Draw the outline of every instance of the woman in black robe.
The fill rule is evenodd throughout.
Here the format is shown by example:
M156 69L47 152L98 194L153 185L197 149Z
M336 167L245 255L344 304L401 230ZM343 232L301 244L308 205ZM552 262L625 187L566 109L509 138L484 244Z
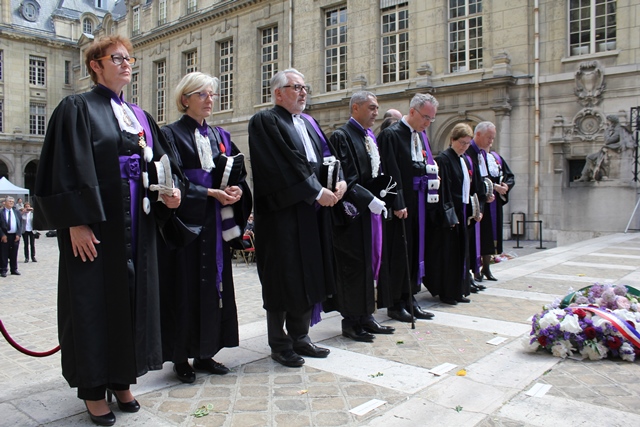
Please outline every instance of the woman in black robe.
M429 220L433 223L428 227L431 233L427 249L428 269L427 279L424 284L433 296L438 296L443 303L454 305L458 303L469 303L470 301L466 296L470 295L469 279L468 218L472 217L470 198L476 192L471 177L470 163L464 154L473 136L471 128L467 124L461 123L453 127L450 142L451 146L436 157L441 183L439 191L440 203Z
M218 79L199 72L186 74L177 87L175 93L176 106L184 115L177 121L164 127L163 132L174 147L180 168L189 181L181 208L176 213L183 222L201 231L193 241L180 248L161 247L162 331L164 360L174 362L174 370L179 380L188 383L195 381L195 369L219 375L226 374L230 369L212 358L222 347L235 347L239 345L237 312L232 274L230 242L237 243L242 249L242 234L252 206L251 193L245 181L246 173L243 156L231 141L229 133L222 128L209 126L205 120L211 113L218 86ZM194 358L192 368L187 359Z
M37 212L34 227L40 229L56 229L60 254L58 285L58 323L63 375L70 385L78 388L78 397L84 400L92 421L99 425L113 425L116 420L105 399L107 389L115 394L120 410L135 413L140 407L129 390L129 385L149 370L162 368L156 245L156 222L166 220L180 203L180 192L172 187L172 172L168 163L166 141L152 117L136 106L122 101L122 88L131 80L131 66L136 58L128 56L133 47L127 38L112 36L95 41L85 52L85 65L96 85L90 92L69 96L62 100L50 119L42 150L36 181L34 202ZM162 195L152 189L159 179L164 186Z

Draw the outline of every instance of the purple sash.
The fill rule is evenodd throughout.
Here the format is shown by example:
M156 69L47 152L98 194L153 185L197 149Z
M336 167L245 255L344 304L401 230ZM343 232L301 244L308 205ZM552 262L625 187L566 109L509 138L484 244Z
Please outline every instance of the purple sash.
M306 119L310 123L322 142L322 147L323 157L328 157L332 155L327 142L321 130L318 126L317 122L309 115L304 113L299 114Z
M474 225L474 230L475 240L474 238L475 246L475 250L476 256L475 261L472 266L475 274L479 274L481 262L480 235L480 222L476 221ZM468 154L464 154L467 158L470 167L471 175L473 177L473 170L474 164L471 158ZM477 150L477 146L473 149ZM474 144L471 145L474 146Z
M222 206L218 200L214 199L216 222L216 288L221 304L222 302L222 273L224 265L223 249L222 226L221 210ZM200 168L201 169L184 169L183 172L190 181L198 185L208 188L212 188L213 179L212 174ZM230 134L222 128L216 127L221 137L226 153L231 153L231 145Z
M137 240L136 236L138 215L139 211L138 207L140 186L140 178L141 174L140 161L140 156L137 154L129 156L119 156L120 170L120 177L128 180L129 184L130 198L131 226L131 237L133 258L135 259L135 257L137 246Z

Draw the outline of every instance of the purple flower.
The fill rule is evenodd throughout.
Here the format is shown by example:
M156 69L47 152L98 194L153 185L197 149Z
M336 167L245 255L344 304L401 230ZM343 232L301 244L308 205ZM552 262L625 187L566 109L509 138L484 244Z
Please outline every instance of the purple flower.
M614 289L614 293L619 296L626 296L626 295L628 291L626 287L626 286L619 284L617 285L616 285Z

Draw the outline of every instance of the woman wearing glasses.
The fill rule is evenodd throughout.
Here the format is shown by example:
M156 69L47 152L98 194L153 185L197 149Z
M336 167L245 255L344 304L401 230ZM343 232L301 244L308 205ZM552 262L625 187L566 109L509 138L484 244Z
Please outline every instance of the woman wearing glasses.
M174 91L176 107L183 115L179 120L162 128L165 135L175 148L179 164L188 181L183 204L176 214L183 222L200 231L194 240L179 248L163 248L161 252L162 260L161 283L163 315L162 329L164 358L174 363L174 370L179 380L186 383L195 381L195 369L219 375L227 374L227 367L212 358L221 348L239 346L237 313L232 273L230 243L236 243L238 250L242 248L242 232L252 208L251 193L245 181L246 173L243 156L231 141L229 133L220 127L212 127L206 121L212 111L218 88L218 79L199 72L193 72L184 76ZM189 363L188 358L193 358L193 368Z
M160 315L156 247L156 224L166 220L180 203L181 193L172 186L172 169L167 156L167 142L154 120L137 106L123 101L122 90L130 81L134 57L130 56L132 46L129 40L119 35L98 39L85 52L85 64L96 86L90 92L64 98L51 116L43 146L37 175L34 200L38 212L35 228L57 230L59 250L58 304L59 338L62 354L62 372L69 385L78 389L78 397L84 400L92 422L99 425L113 425L116 419L105 398L115 394L118 408L124 412L137 412L140 407L128 387L136 382L136 377L162 366L159 324ZM173 173L180 173L176 164Z

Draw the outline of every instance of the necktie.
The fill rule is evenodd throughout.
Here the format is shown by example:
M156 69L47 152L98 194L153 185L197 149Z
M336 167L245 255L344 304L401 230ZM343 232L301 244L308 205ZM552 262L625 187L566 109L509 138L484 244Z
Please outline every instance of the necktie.
M317 158L313 146L308 134L305 123L299 115L294 115L293 117L294 125L298 134L302 140L308 161L312 163L317 163Z
M11 214L10 210L7 209L6 211L7 213L7 231L9 232L11 228Z

